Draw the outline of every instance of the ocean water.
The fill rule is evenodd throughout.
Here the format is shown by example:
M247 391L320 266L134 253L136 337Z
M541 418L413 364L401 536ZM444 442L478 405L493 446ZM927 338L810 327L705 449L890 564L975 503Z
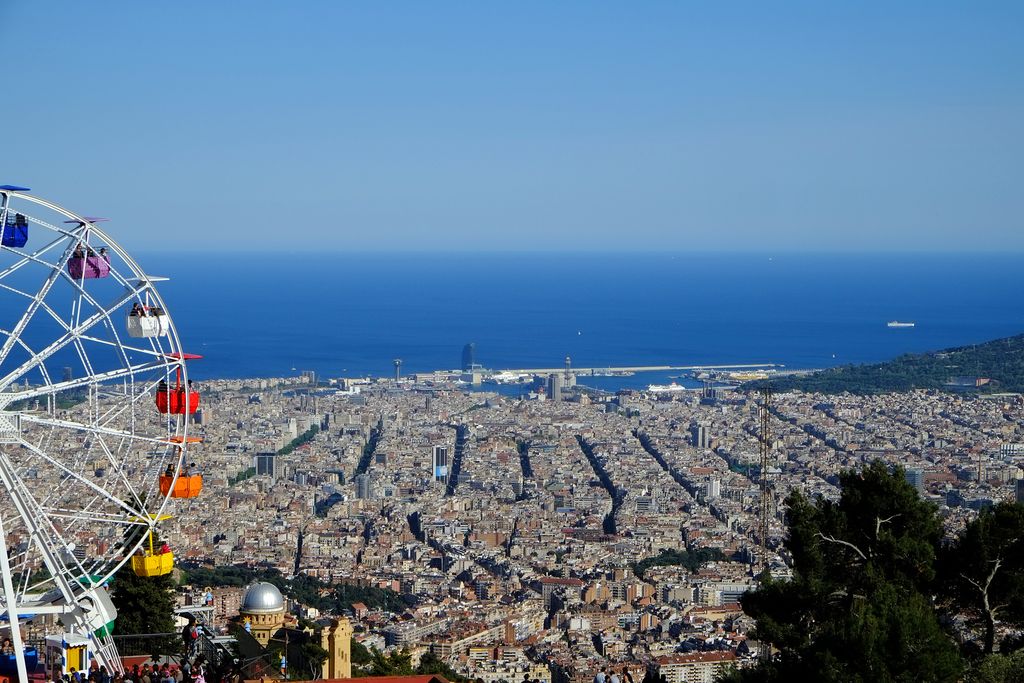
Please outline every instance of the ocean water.
M796 369L885 360L904 353L975 343L1024 332L1024 254L874 254L548 254L139 254L135 256L148 272L172 277L160 287L187 351L204 354L205 360L190 367L194 377L284 376L308 369L326 377L392 374L392 358L403 358L403 373L458 367L464 343L475 341L478 362L489 368L559 367L568 354L575 366L777 363ZM608 389L668 381L673 373L647 373L630 377L585 379L585 383ZM913 329L889 329L887 320L916 321Z

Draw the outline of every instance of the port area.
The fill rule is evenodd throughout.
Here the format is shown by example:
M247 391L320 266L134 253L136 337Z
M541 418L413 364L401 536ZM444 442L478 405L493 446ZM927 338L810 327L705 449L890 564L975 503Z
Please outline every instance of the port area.
M623 366L588 367L517 368L513 369L491 370L482 369L478 371L480 381L490 383L522 383L532 381L534 377L556 374L570 374L578 378L591 377L624 377L644 373L678 373L675 377L702 380L743 382L755 379L763 379L773 376L809 372L813 370L786 370L782 364L761 364L695 365Z

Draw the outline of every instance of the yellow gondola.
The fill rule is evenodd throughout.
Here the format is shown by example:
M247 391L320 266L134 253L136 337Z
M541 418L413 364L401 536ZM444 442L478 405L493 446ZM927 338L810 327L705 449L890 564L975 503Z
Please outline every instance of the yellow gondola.
M158 553L154 548L153 532L151 528L148 534L149 548L144 554L138 554L132 557L132 567L135 574L141 577L154 577L168 574L173 570L174 562L173 553L168 549ZM169 518L169 515L162 515L158 518L149 518L158 521Z

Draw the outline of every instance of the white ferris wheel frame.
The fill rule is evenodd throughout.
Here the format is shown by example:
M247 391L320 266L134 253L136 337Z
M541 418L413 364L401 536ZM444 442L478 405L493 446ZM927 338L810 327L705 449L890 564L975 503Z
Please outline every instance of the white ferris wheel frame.
M52 230L53 238L31 252L0 245L0 254L15 254L15 263L0 269L0 292L23 297L29 302L20 319L7 330L0 319L0 334L7 337L0 346L0 365L17 346L29 359L0 376L0 443L28 451L28 456L94 496L79 508L47 505L56 492L40 495L20 476L8 449L0 446L0 491L6 491L54 587L46 595L38 595L27 571L14 575L2 517L0 515L0 613L6 613L21 681L28 681L19 621L27 614L60 613L66 625L97 641L93 655L111 671L123 670L112 640L92 634L110 618L97 595L103 585L140 550L163 517L188 454L188 413L163 418L165 435L137 433L137 412L157 410L151 403L158 377L174 377L188 388L187 365L174 322L153 282L164 279L147 276L137 262L92 220L46 200L14 190L0 189L0 230L11 210L11 202L36 205L65 218L74 226L65 229L24 213L35 230ZM77 433L100 445L102 453L119 475L117 495L45 450L46 433L38 445L23 437L23 426L54 432ZM74 244L101 242L117 260L117 268L111 267L109 276L125 288L110 304L100 303L90 293L83 278L72 278L67 268ZM156 469L173 465L174 476L166 496L155 485L140 493L117 462L126 445L164 449ZM138 527L133 539L126 534L119 553L89 566L72 554L73 542L63 536L72 529ZM165 343L159 337L126 341L124 308L140 300L163 309L167 331ZM55 382L49 375L44 361L68 347L75 349L86 373L81 377ZM57 339L35 350L20 337L35 315L50 316L63 330ZM90 419L79 421L55 416L57 394L71 389L86 390ZM51 272L37 292L22 291L4 281L19 269L36 266ZM92 367L84 342L113 348L123 367L98 372ZM70 321L54 308L46 297L60 280L74 287ZM127 391L118 402L100 413L100 393L115 382L123 383ZM9 390L34 370L42 374L43 384L20 391ZM7 409L46 399L48 413ZM108 425L127 418L129 430ZM95 327L109 336L89 334ZM23 552L28 559L32 547Z

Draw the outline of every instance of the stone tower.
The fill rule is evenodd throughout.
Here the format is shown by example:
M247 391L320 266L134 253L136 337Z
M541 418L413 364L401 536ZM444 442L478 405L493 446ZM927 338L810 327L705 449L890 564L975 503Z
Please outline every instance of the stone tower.
M352 677L351 658L351 639L354 632L350 622L347 618L341 617L321 630L321 646L327 651L328 655L323 665L322 679L347 679Z

